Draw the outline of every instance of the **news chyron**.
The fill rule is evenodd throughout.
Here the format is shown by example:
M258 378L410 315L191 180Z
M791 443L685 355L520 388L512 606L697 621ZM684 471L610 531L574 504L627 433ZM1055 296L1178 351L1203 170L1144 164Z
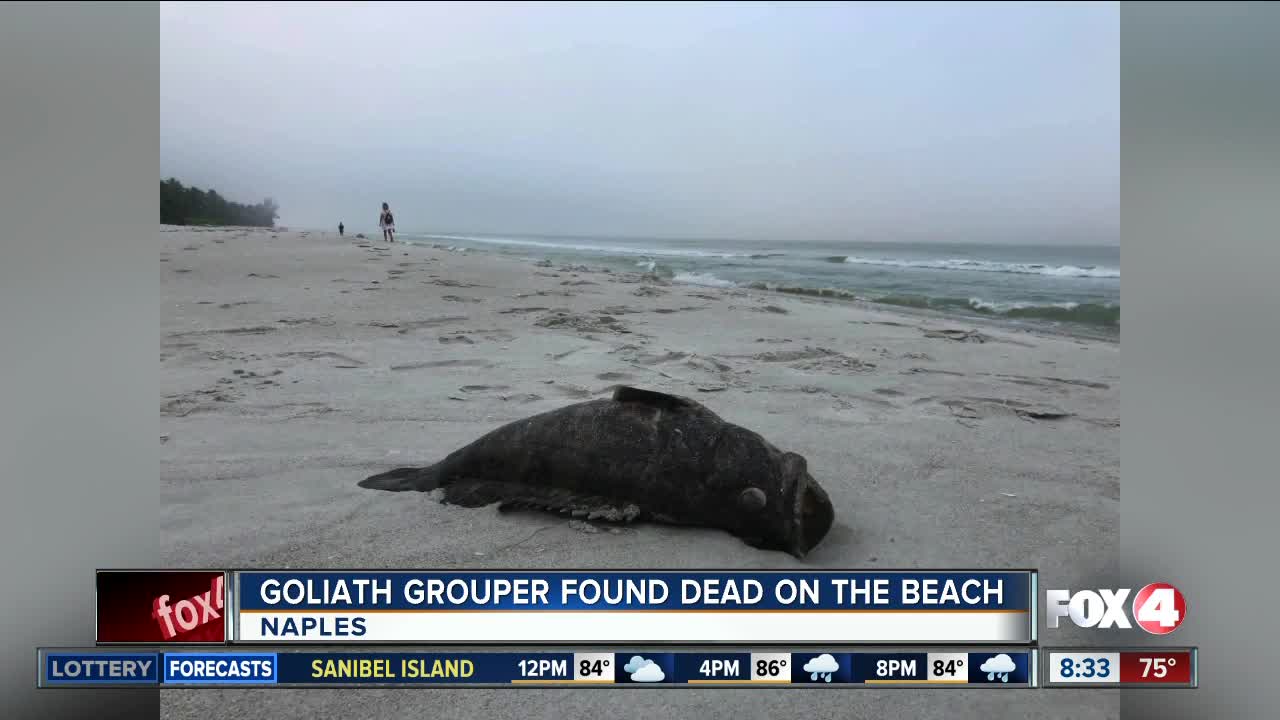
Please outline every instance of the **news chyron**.
M1198 648L1172 646L1189 613L1183 591L1165 581L1120 587L1040 585L1037 570L308 570L281 570L103 570L97 574L96 648L37 648L38 687L360 687L366 685L471 687L556 685L771 687L778 685L815 687L1197 688ZM417 648L352 652L359 645L411 645ZM464 648L443 653L430 646ZM1070 636L1077 644L1052 644Z

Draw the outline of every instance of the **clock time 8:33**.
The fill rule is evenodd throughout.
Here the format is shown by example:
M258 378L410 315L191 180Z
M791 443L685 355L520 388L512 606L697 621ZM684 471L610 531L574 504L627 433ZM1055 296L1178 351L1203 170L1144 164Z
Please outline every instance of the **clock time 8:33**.
M1054 682L1107 683L1119 681L1119 653L1056 653L1051 654L1050 671Z

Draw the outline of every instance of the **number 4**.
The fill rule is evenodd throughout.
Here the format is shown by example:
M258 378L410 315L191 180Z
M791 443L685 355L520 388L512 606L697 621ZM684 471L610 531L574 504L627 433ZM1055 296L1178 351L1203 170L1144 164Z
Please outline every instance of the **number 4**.
M1162 627L1172 627L1177 625L1179 620L1179 614L1176 608L1174 590L1170 588L1159 588L1152 591L1143 604L1136 612L1136 619L1140 622L1145 623L1156 622Z

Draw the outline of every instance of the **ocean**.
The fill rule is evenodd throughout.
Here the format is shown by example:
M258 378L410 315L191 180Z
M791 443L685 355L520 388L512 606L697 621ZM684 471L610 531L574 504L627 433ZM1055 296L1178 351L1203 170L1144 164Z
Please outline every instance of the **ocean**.
M1120 306L1120 254L1118 246L1048 246L1001 244L761 241L647 239L404 233L397 237L414 244L434 245L460 252L487 252L557 263L603 266L616 271L654 272L678 284L718 287L748 287L801 295L863 300L881 304L931 309L960 316L1000 317L1016 323L1118 334Z

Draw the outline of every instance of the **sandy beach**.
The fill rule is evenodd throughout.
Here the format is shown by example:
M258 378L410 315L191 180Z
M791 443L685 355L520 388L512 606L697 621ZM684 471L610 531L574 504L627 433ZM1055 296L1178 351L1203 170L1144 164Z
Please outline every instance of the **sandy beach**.
M161 497L164 561L178 567L411 568L1037 568L1059 588L1099 575L1116 542L1119 504L1119 343L844 302L659 282L642 276L302 231L161 227ZM641 525L616 528L550 516L442 506L425 494L366 491L355 484L370 474L402 466L427 465L503 423L581 400L605 397L620 383L692 397L731 422L757 431L780 448L802 454L836 507L836 526L806 559L757 550L720 531ZM815 717L908 716L993 717L1015 706L1025 717L1116 717L1119 697L1111 692L844 692L381 690L350 692L183 690L163 693L164 716L327 717L520 717L609 715L763 717L803 711Z

